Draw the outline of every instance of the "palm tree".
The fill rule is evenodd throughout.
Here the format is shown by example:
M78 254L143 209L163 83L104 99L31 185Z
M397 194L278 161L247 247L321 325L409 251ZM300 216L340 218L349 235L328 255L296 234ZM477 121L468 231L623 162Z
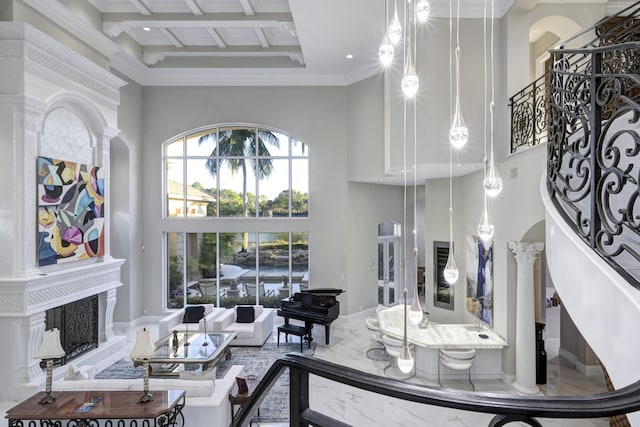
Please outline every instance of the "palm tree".
M218 138L218 154L215 145L211 154L211 158L206 161L205 166L213 178L217 175L219 165L215 157L227 162L230 169L234 175L240 169L243 177L243 216L247 216L248 209L247 204L247 160L259 180L269 177L273 171L273 165L270 156L268 145L279 148L279 139L273 132L254 128L228 128L219 131L219 133L213 132L198 139L199 145L212 138ZM257 156L266 157L257 162ZM246 250L246 246L243 239L243 250Z
M246 160L248 160L251 167L256 173L257 178L261 180L270 176L273 170L273 165L271 159L262 159L257 163L256 156L270 157L270 153L267 144L279 148L279 139L275 134L267 130L244 128L222 129L219 133L218 154L215 145L211 154L211 158L206 161L205 166L214 178L218 172L218 163L215 159L216 155L227 162L230 169L234 175L240 169L243 177L243 215L247 216L247 169ZM216 132L201 137L197 143L201 144L210 138L216 138Z

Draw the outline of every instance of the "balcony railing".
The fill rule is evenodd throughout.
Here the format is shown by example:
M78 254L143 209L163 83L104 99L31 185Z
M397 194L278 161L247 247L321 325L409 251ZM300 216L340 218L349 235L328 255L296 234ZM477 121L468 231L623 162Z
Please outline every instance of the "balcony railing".
M511 153L514 153L523 147L530 147L543 143L547 141L548 119L548 81L549 75L546 73L510 98L511 116L512 129L511 130Z
M547 142L548 138L549 116L549 85L550 77L548 69L545 74L519 91L510 98L511 118L511 153ZM615 14L606 18L589 28L564 41L558 50L562 50L566 53L565 60L570 63L578 62L572 66L579 67L581 63L587 62L591 59L584 55L571 56L568 50L572 45L576 45L591 34L596 36L579 46L580 49L589 49L631 42L636 42L640 40L640 1ZM627 58L632 61L638 58Z
M573 397L568 396L538 397L503 396L492 393L482 393L422 386L367 373L304 355L291 353L284 356L274 363L235 418L232 426L236 427L249 425L251 418L273 385L285 370L289 368L290 378L289 426L348 426L345 422L313 409L310 404L310 374L341 384L385 396L422 404L495 415L487 426L491 427L503 426L513 422L521 422L531 426L542 426L537 418L566 419L582 419L608 417L636 411L640 409L640 401L637 397L640 390L640 381L619 390L589 396Z

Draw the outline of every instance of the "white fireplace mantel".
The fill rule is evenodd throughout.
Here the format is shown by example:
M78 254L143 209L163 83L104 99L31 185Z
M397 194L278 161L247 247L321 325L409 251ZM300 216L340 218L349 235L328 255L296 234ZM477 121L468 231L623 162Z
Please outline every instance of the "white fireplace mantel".
M74 301L114 289L122 285L120 278L120 269L125 260L118 259L109 259L102 262L91 263L81 266L63 269L26 277L0 279L0 317L27 316Z

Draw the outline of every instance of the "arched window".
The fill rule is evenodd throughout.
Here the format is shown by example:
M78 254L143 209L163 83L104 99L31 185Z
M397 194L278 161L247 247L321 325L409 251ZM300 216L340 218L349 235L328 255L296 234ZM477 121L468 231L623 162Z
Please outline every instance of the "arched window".
M167 308L179 308L186 304L207 303L228 307L240 304L259 304L278 308L281 299L308 286L308 235L303 224L309 215L309 156L308 147L300 141L283 133L262 127L242 125L227 125L188 132L163 144L165 167L165 218L169 219L165 232L166 304Z
M166 173L166 217L171 218L198 217L308 217L308 147L297 139L269 129L250 126L225 126L201 130L181 136L165 145Z

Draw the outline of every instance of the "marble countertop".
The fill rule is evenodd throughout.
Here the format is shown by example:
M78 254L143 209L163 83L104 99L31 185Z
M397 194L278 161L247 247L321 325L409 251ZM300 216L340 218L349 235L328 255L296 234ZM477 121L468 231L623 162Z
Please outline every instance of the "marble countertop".
M430 322L428 328L421 328L407 319L407 338L409 342L421 347L434 348L461 349L465 348L488 349L499 349L507 346L507 342L495 332L485 325L479 327L472 324L438 324ZM404 306L400 304L395 306L378 311L378 319L383 333L401 339L403 338L404 328L403 316Z

